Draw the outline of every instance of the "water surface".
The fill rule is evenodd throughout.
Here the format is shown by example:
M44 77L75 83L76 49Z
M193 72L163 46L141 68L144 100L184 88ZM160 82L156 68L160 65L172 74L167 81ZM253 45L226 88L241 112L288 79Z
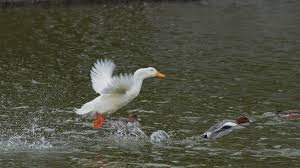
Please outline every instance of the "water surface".
M92 4L51 7L24 7L1 9L0 14L0 122L0 167L231 167L300 167L299 122L264 116L264 113L290 109L299 109L300 92L299 88L300 78L299 50L300 30L300 4L297 0L259 1L212 1L203 2L174 2L118 4ZM141 119L142 129L149 137L154 131L165 130L170 136L169 143L153 144L146 138L118 138L105 129L94 130L90 125L91 120L77 115L72 110L97 96L92 89L89 74L90 68L96 60L103 58L113 59L117 65L117 72L132 72L141 67L153 66L168 76L164 80L154 79L147 79L138 98L112 116L116 117L127 117L130 112L138 113ZM224 119L232 119L244 112L257 120L251 126L212 142L200 140L199 135L215 123Z

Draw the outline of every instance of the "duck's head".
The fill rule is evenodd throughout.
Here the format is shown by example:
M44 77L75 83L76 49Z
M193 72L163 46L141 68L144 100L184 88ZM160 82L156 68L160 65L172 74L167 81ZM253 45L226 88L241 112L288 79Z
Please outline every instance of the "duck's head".
M137 114L130 114L128 117L128 122L133 122L131 123L138 121L138 118Z
M165 76L165 75L161 73L154 68L153 67L149 67L147 68L141 68L137 70L136 71L134 74L135 77L139 79L144 79L153 77L164 78Z
M240 116L236 118L236 123L240 125L241 124L246 124L250 122L249 118L245 116Z

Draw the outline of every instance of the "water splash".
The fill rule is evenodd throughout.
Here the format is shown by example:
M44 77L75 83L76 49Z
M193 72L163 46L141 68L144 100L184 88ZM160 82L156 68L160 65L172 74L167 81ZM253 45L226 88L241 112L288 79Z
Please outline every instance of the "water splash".
M111 121L110 124L111 129L112 129L111 133L115 136L115 138L118 142L122 141L124 142L127 140L145 140L154 144L157 143L163 143L168 141L170 137L170 135L164 131L163 130L159 130L151 134L150 139L141 128L141 126L139 122L137 121L133 122L115 121Z
M111 121L109 122L111 134L115 135L117 137L122 138L126 138L130 137L132 138L134 137L138 139L146 138L148 136L142 131L141 126L138 121L133 122L115 121Z
M0 150L8 151L13 150L21 150L40 149L49 149L53 147L50 143L45 137L41 137L40 139L36 139L32 140L27 138L29 137L22 135L11 136L8 140L4 140L0 142Z
M162 130L158 130L158 131L152 133L150 137L150 142L153 143L163 143L168 141L170 137L166 132Z
M2 131L0 141L0 150L8 151L15 150L31 150L48 149L53 148L53 145L49 142L45 136L44 127L39 127L36 123L38 119L34 118L32 123L30 127L28 128L22 129L24 130L20 133L15 133L11 136L9 132Z

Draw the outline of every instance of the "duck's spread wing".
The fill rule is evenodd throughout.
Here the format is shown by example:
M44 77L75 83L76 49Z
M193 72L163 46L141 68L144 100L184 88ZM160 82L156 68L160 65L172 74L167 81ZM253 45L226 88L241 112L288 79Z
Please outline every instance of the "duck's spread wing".
M102 91L101 94L124 94L129 90L130 90L134 83L133 76L132 74L123 74L125 75L120 74L119 76L114 76L108 84Z
M230 120L224 120L214 125L207 130L207 132L214 132L218 130L228 123L232 121Z
M92 84L93 89L98 93L101 94L103 94L103 89L106 88L112 79L112 75L115 67L115 64L110 60L97 60L97 61L92 68L91 72L90 73Z
M223 120L223 121L216 124L210 128L203 134L201 136L205 138L210 138L208 137L217 138L223 136L227 134L233 130L232 128L236 126L237 126L237 124L230 120Z
M218 132L219 132L230 129L236 126L237 126L237 124L233 122L225 122L227 123L223 123L225 124L223 125L217 130L215 131Z

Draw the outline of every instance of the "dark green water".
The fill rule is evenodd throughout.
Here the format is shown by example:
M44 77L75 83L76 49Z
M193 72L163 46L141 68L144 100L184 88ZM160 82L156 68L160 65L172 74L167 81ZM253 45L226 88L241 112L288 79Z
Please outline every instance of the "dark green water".
M156 3L138 4L77 5L65 7L25 7L5 9L0 9L0 167L281 167L299 167L300 145L300 121L290 121L273 117L266 117L265 112L300 108L300 2L295 0L259 1L219 1L212 0L207 3L193 2ZM166 144L152 144L147 140L120 140L104 134L102 129L96 130L86 125L92 120L76 115L72 110L97 96L92 89L89 74L90 68L95 61L102 58L113 59L117 65L117 72L132 72L141 67L153 66L168 76L164 80L152 79L145 80L141 93L138 98L112 116L125 117L132 112L138 113L141 119L142 128L147 135L157 130L163 130L171 134L170 142ZM245 129L235 132L216 141L210 142L200 140L199 135L219 120L234 118L244 112L257 121Z

